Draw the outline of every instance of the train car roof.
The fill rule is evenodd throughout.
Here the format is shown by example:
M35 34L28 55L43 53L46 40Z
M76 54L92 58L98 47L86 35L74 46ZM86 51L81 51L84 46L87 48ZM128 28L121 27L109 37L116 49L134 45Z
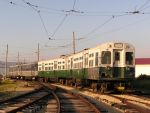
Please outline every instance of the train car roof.
M73 53L65 55L61 55L58 57L45 60L39 61L39 63L42 62L46 61L45 62L52 60L55 60L62 59L66 57L70 57L81 53L85 51L85 52L90 50L99 48L104 47L104 48L111 44L126 44L132 47L133 48L135 47L129 43L123 42L119 42L115 41L117 42L110 42L102 43L94 47L88 48L86 48L82 50L75 53L76 54Z

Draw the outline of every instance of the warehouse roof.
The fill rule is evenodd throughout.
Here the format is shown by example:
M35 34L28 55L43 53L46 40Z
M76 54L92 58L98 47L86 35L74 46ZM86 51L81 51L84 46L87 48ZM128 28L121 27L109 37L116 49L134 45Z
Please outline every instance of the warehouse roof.
M150 58L136 58L135 60L135 64L138 65L148 65L149 64L150 66Z

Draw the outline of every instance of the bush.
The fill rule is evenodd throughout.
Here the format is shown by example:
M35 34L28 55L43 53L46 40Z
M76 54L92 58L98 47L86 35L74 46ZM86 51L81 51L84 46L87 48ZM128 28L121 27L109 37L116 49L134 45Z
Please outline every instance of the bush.
M148 80L149 79L150 81L150 75L142 74L136 79L139 80Z

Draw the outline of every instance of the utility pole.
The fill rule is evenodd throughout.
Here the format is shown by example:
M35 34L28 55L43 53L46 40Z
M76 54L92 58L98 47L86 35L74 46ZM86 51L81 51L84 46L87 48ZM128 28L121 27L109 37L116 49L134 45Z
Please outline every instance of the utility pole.
M8 57L8 43L7 46L6 52L6 56L5 69L5 78L7 75L7 69Z
M20 68L19 70L20 66L19 59L20 56L18 51L18 58L17 56L18 60L18 76L19 74Z
M73 31L73 54L75 54L75 33Z
M24 65L26 62L25 57L24 59Z
M39 42L38 44L38 49L37 53L38 57L37 55L38 59L39 62L39 56L40 52L39 47Z

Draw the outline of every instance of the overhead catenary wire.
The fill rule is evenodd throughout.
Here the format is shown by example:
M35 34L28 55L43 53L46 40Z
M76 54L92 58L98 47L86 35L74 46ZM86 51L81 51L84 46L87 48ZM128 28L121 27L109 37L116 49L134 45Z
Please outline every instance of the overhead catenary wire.
M135 11L132 11L132 12L126 12L126 13L131 13L131 14L146 14L144 12L140 12L148 8L148 7L150 7L150 6L146 6L150 2L150 0L146 0L143 5L140 6L138 9L135 10ZM146 6L146 7L145 6Z
M47 36L49 39L49 34L44 22L42 17L40 13L40 10L37 9L38 6L36 6L30 3L25 1L26 0L22 0L25 4L29 5L34 11L36 11L39 17L44 29ZM35 7L36 7L36 8L35 9Z
M108 23L113 20L113 19L117 17L121 17L129 15L140 14L145 14L140 12L133 12L135 11L132 12L128 13L130 12L126 12L126 14L118 15L112 15L110 18L100 25L96 27L88 33L78 38L77 40L81 40L89 38L90 37L86 37L92 34L103 27Z
M65 14L64 18L62 20L58 25L51 36L50 36L49 40L51 40L57 32L64 22L68 16L69 15L72 13L68 13L70 14ZM75 9L76 1L77 0L74 0L74 1L72 9L73 11Z
M100 36L104 36L109 34L115 32L122 30L129 27L129 26L133 26L133 25L141 23L139 22L144 22L145 19L150 19L148 18L144 18L140 20L138 20L136 21L125 25L111 30L109 31L104 32L100 34L95 35L95 37L96 39L98 35L98 38ZM78 45L82 44L83 43L79 43ZM88 37L84 38L86 39L90 37ZM94 39L95 38L90 38L90 39ZM86 41L89 41L89 39L88 40ZM85 43L85 40L84 41Z
M143 10L146 5L150 2L150 0L146 0L144 4L140 7L139 6L138 10Z
M47 36L48 38L49 36L49 34L47 30L44 22L42 17L40 13L40 11L37 12L39 16L44 29Z
M96 27L86 34L79 38L78 39L78 40L82 40L88 38L87 36L88 36L92 34L98 30L102 28L116 17L117 16L112 15L112 16L105 21L105 22ZM120 16L121 16L121 15L120 14Z
M79 11L72 9L68 11L67 10L63 10L57 9L46 7L41 6L32 4L29 2L24 1L26 0L21 0L25 3L35 8L41 9L40 10L40 12L42 12L54 14L66 14L66 12L73 12L75 13L71 13L75 16L106 16L115 15L117 16L118 14L122 14L120 15L127 13L138 13L140 9L140 11L141 11L148 8L149 7L150 7L150 6L144 7L145 6L147 5L150 0L148 0L137 10L131 12L119 11L121 12L113 11L115 12L111 11L106 11L108 12L104 11L103 12L95 11L92 12L88 11ZM6 0L5 1L13 5L25 7L25 6L22 5L12 1ZM74 4L73 7L75 6L76 0L74 0ZM50 10L48 11L42 10L43 9L45 9ZM55 11L53 12L49 12L51 11Z
M43 26L47 35L49 40L53 40L54 35L55 35L66 19L67 17L70 13L69 14L65 14L64 18L62 20L58 25L50 37L49 35L45 25L41 15L40 12L40 10L35 9L39 7L39 6L31 4L30 2L26 2L25 0L21 0L28 5L38 13ZM72 9L73 11L76 3L76 0L74 0L73 7L74 8Z
M23 5L13 1L7 0L2 0L12 5L25 8L25 6L23 6Z
M89 35L93 33L99 29L101 28L108 23L113 19L116 17L114 16L113 16L108 19L103 23L92 30L88 33L83 36L83 37Z
M68 15L67 13L63 18L62 20L58 25L52 34L49 38L49 40L53 40L52 39L59 29L65 21Z
M57 40L53 38L56 33L62 25L68 16L69 15L73 12L67 11L69 12L65 11L63 12L67 12L69 14L66 14L62 20L58 25L51 36L50 35L49 40ZM58 46L58 48L64 48L68 46L68 44L66 45ZM73 6L72 9L73 11L76 3L76 0L74 0ZM45 47L48 47L48 44L47 46L48 42L48 40L45 44ZM70 44L69 43L69 45L70 45Z
M73 6L72 9L73 11L75 9L76 1L77 0L74 0Z
M140 14L141 12L133 11L133 12L130 12L130 14ZM39 8L39 6L36 5L30 4L32 7L35 7L35 9ZM143 9L146 8L146 5L143 4L143 6L141 6L142 8L141 9ZM80 15L80 13L71 13L75 15ZM86 16L86 15L84 15L85 12L82 13L83 14L83 16ZM74 5L76 3L76 0L74 1ZM62 9L60 12L64 12ZM69 11L71 11L73 12L73 9ZM37 10L37 11L41 11L41 10ZM57 29L57 26L56 28L54 31ZM92 34L95 33L95 31L93 33L91 33ZM55 39L55 40L59 40L59 39ZM81 38L78 40L83 39ZM75 12L75 9L74 9L74 12ZM41 13L38 13L38 14L41 14ZM60 46L60 47L63 47L63 46ZM96 31L99 30L98 29ZM100 29L101 27L99 28ZM47 32L48 35L48 32ZM56 33L54 34L55 35ZM44 23L44 21L43 22ZM97 27L95 29L96 29ZM124 14L124 13L123 13ZM109 15L108 16L109 16ZM44 26L43 26L44 27ZM45 27L46 28L46 27ZM59 28L58 28L59 29ZM93 29L94 30L94 29ZM92 31L91 31L92 32ZM48 36L49 36L49 35ZM61 39L60 40L61 40ZM63 40L63 39L62 39Z
M137 11L132 11L134 12L123 12L123 14L113 15L107 20L102 24L95 28L91 31L82 37L81 37L76 40L81 40L86 38L84 37L88 38L85 36L92 34L97 31L97 30L101 28L106 24L108 23L116 17L127 16L125 15L139 14L145 14ZM73 9L69 11L68 12L72 13L76 11L76 10ZM102 15L105 16L109 16L107 15ZM75 3L75 2L74 1L74 3ZM73 5L73 7L74 7L74 6Z

